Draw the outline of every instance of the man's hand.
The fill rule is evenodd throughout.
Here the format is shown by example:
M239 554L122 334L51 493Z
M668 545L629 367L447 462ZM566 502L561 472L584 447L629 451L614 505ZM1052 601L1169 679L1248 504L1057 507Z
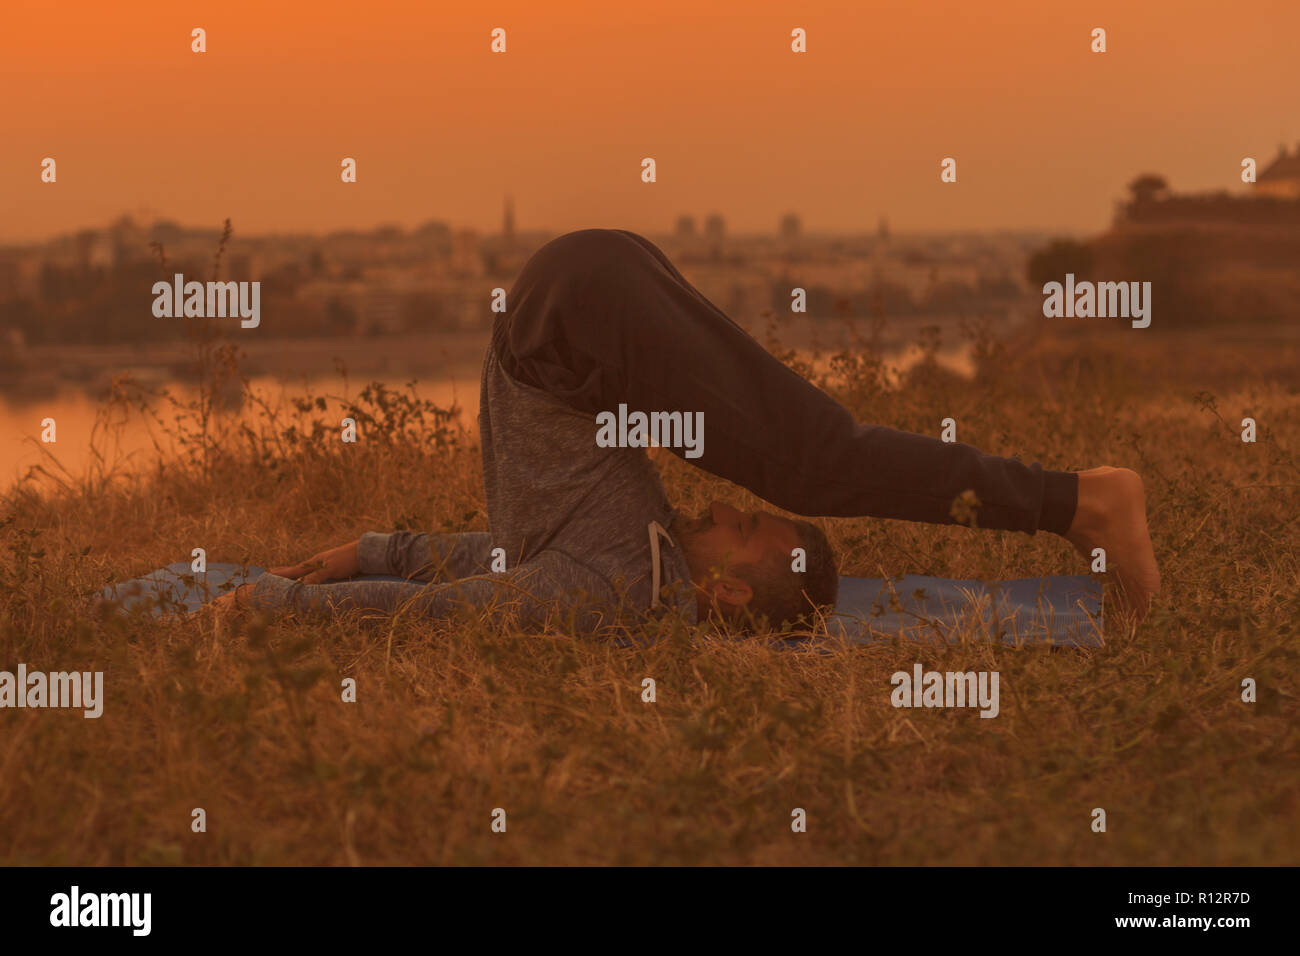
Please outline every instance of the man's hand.
M298 580L305 584L317 584L325 581L349 579L360 574L358 555L359 540L317 554L297 565L268 569L269 573L282 577Z

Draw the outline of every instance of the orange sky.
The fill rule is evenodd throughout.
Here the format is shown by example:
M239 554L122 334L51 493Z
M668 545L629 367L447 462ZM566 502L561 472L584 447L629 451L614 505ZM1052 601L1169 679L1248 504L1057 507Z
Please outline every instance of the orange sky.
M1158 170L1180 189L1237 188L1242 156L1271 161L1280 142L1300 142L1300 3L1295 0L891 0L796 0L448 3L444 0L283 3L276 0L123 0L119 3L6 0L0 47L0 241L103 225L121 212L145 209L189 224L215 226L229 216L240 233L418 223L434 217L481 229L498 227L504 193L513 191L519 228L621 227L647 231L670 227L676 214L722 212L733 230L774 230L779 215L793 209L811 229L872 229L883 213L897 230L1032 227L1088 231L1104 226L1126 182L1140 171ZM358 159L359 183L341 184L338 164L345 155ZM489 53L489 31L498 25L508 30L508 53ZM41 184L39 163L47 155L58 160L58 184ZM789 53L791 28L808 30L808 54ZM1088 52L1094 26L1108 29L1109 53ZM958 183L938 181L943 156L958 159ZM190 53L193 26L207 28L209 53ZM658 160L658 183L639 181L643 156Z

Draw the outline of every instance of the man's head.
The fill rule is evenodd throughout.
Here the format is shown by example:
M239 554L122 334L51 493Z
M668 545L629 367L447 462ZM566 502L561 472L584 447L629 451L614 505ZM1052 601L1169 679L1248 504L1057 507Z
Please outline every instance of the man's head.
M677 525L675 529L696 586L701 621L713 612L734 623L744 623L749 616L765 616L773 628L812 613L814 606L833 606L838 592L837 562L825 535L810 522L789 520L763 511L744 512L714 500L698 518ZM803 550L807 567L800 572L797 568L795 548Z

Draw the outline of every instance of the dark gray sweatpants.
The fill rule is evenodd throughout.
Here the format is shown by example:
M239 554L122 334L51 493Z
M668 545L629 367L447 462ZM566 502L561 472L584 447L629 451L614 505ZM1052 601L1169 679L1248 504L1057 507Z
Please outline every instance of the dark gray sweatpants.
M657 411L704 412L704 455L687 461L742 486L781 508L803 515L866 516L954 524L950 511L954 499L969 489L979 498L977 521L980 527L1034 532L1041 529L1063 534L1072 522L1077 501L1077 475L983 453L972 446L855 421L849 411L776 359L683 278L660 249L643 237L625 230L587 229L562 235L541 247L525 265L508 295L508 311L497 318L492 345L505 371L519 382L542 388L581 411Z

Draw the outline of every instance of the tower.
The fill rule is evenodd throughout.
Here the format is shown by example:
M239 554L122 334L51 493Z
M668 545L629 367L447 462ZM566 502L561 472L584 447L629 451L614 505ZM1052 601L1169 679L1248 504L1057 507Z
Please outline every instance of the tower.
M503 222L503 236L507 242L512 242L515 236L515 229L513 199L510 195L506 195Z

